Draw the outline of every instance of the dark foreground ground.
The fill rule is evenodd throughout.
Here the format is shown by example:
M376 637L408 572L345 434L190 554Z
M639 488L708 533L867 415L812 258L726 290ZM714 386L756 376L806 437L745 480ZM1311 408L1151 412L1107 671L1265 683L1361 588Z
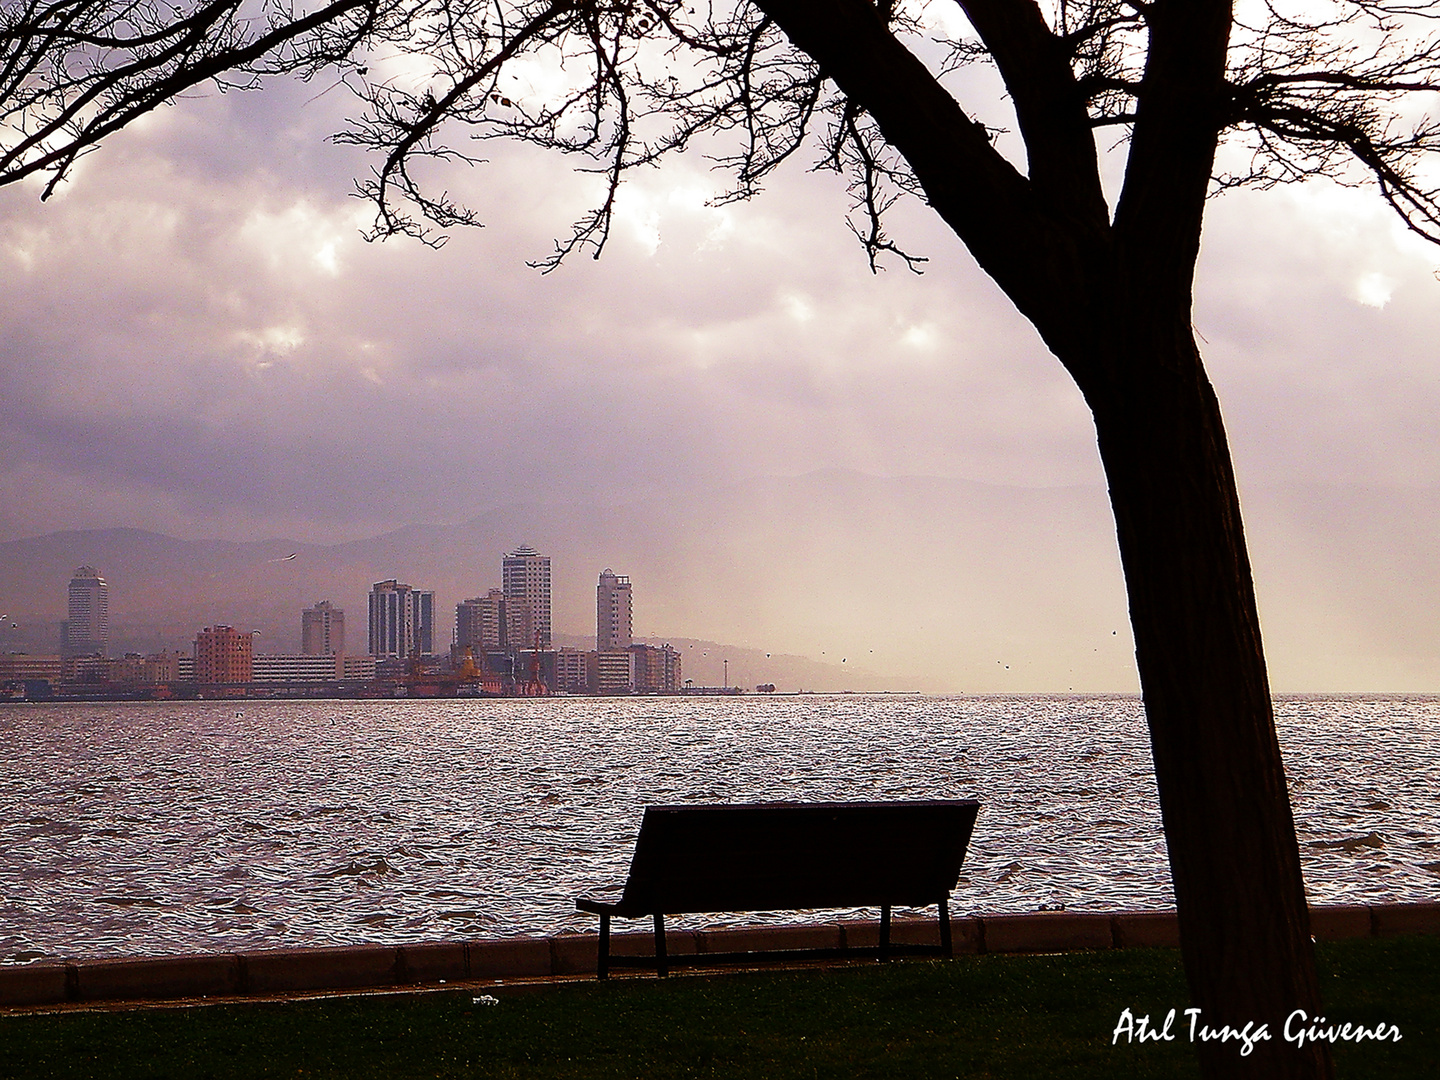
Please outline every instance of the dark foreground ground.
M0 1078L187 1078L617 1078L730 1077L760 1080L937 1077L1187 1077L1197 1075L1182 1013L1188 1003L1177 950L1135 949L1045 956L980 955L945 961L871 965L553 984L524 989L479 986L422 993L136 1009L0 1014ZM1319 952L1328 1017L1334 1020L1399 1026L1402 1040L1335 1047L1340 1078L1440 1078L1440 936L1322 942ZM1173 1042L1111 1043L1122 1009L1158 1022L1171 1007L1177 1010Z

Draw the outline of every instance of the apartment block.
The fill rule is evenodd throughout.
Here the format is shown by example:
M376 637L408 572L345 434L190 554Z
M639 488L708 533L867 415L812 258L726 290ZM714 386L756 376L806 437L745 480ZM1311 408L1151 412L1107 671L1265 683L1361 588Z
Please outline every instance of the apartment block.
M394 579L373 584L368 600L368 654L381 659L407 659L414 655L428 655L434 653L434 613L435 595L433 591L417 590Z
M551 559L528 546L521 546L502 558L502 589L507 600L519 598L528 602L532 623L531 638L538 634L540 648L547 649L551 646ZM535 641L531 640L523 647L533 647Z
M195 640L194 651L195 679L202 684L221 684L251 682L253 678L253 638L251 634L238 632L231 626L219 624L203 629Z
M331 601L319 601L313 606L302 611L302 654L310 656L332 656L343 655L345 651L345 626L343 609L335 607Z
M597 590L597 651L603 652L630 648L633 642L633 612L631 584L628 577L617 575L607 567L600 575Z

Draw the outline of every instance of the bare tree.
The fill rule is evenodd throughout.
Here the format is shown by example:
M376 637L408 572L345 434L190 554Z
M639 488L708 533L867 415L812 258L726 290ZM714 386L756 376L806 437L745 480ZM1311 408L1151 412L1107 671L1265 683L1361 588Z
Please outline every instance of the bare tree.
M334 0L305 11L284 0L249 3L245 0L5 0L0 7L0 186L33 175L47 175L41 198L48 197L77 159L107 136L195 86L208 83L223 89L254 87L265 76L291 72L304 78L353 56L380 27L399 28L381 16L396 9L382 0Z
M681 0L396 0L371 67L403 54L407 68L362 82L369 111L338 139L377 150L380 163L359 188L378 208L373 236L410 235L438 244L446 228L475 222L472 212L424 183L427 159L476 159L473 139L514 138L582 157L606 182L599 203L541 265L549 270L575 251L603 249L623 176L709 134L731 179L720 200L749 198L781 162L810 147L811 161L847 175L855 204L849 223L870 259L921 263L885 233L884 212L906 193L923 196L1009 296L1076 381L1092 411L1115 517L1192 996L1211 1026L1267 1023L1273 1038L1243 1058L1230 1043L1198 1046L1206 1076L1321 1077L1332 1071L1323 1047L1295 1050L1278 1036L1290 1010L1320 1008L1296 839L1276 732L1238 497L1218 402L1205 372L1191 323L1193 281L1207 194L1318 176L1374 184L1413 230L1440 242L1440 204L1424 163L1440 142L1440 120L1402 121L1410 100L1440 88L1440 44L1431 29L1440 9L1408 0L1257 0L1238 17L1225 0L957 0L973 34L955 42L927 39L925 11L894 0L741 0L696 8ZM190 24L157 8L77 1L3 9L0 94L12 132L0 161L0 182L43 169L57 176L95 139L229 62L250 73L261 61L310 71L374 31L374 8L343 0L319 11L339 20L313 56L276 33L207 36L207 27L237 25L232 3L197 1ZM1026 157L1022 172L946 86L947 75L966 64L993 63L1006 87ZM1101 185L1097 138L1125 144L1124 183L1112 208ZM516 72L537 61L564 75L561 89L539 96ZM1247 168L1215 176L1222 139L1249 150ZM108 9L112 22L71 34L67 12Z
M516 138L587 158L607 182L603 199L543 265L547 270L580 248L598 255L608 235L617 188L628 170L650 165L704 133L719 133L732 183L720 200L750 197L774 168L810 143L813 162L847 175L854 201L850 224L874 264L888 254L920 268L884 231L884 212L903 194L922 195L1014 302L1076 381L1092 411L1115 516L1192 997L1211 1026L1266 1023L1273 1038L1243 1058L1231 1043L1199 1045L1206 1076L1319 1077L1332 1073L1323 1047L1292 1048L1280 1035L1291 1009L1321 1009L1297 844L1276 730L1236 486L1218 402L1205 372L1191 323L1193 281L1208 193L1319 176L1374 184L1413 230L1440 241L1436 188L1424 181L1426 155L1440 147L1440 120L1400 121L1407 100L1440 87L1440 47L1429 23L1440 11L1405 0L1320 0L1285 9L1275 0L1260 0L1238 19L1226 0L957 0L974 34L952 42L926 39L924 12L893 0L748 0L696 10L681 0L433 0L416 19L412 47L431 67L414 85L370 84L368 117L341 137L384 156L361 190L377 204L375 235L420 235L473 220L471 212L421 183L425 159L467 157L473 152L443 140L456 127L477 139ZM960 65L993 63L1008 93L1025 153L1025 172L1008 160L944 82ZM567 90L542 98L524 92L513 61L538 53L571 75ZM1124 183L1112 208L1102 191L1097 138L1125 144ZM1215 176L1222 139L1249 150L1248 168Z

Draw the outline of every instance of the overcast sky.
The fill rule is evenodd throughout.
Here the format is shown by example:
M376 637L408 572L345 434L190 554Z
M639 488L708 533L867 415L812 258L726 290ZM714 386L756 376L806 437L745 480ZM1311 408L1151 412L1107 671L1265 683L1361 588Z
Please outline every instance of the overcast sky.
M127 524L185 537L353 539L412 522L459 521L512 501L612 502L837 466L880 476L939 476L1030 487L1103 484L1088 414L1067 375L939 221L917 204L896 215L891 233L930 259L919 278L898 266L874 276L845 226L843 183L794 161L749 205L707 208L720 183L696 151L630 181L623 192L617 229L601 262L579 257L545 277L529 268L588 206L595 184L561 158L489 144L485 166L450 169L437 183L476 208L488 227L459 232L438 252L409 241L365 244L366 205L347 195L367 160L324 141L355 103L323 83L192 98L157 113L107 143L44 205L33 183L0 190L0 539ZM1439 251L1406 233L1374 193L1317 183L1214 200L1205 231L1195 321L1228 421L1243 492L1307 484L1383 489L1429 501L1440 479ZM1430 535L1406 538L1407 567L1429 566Z

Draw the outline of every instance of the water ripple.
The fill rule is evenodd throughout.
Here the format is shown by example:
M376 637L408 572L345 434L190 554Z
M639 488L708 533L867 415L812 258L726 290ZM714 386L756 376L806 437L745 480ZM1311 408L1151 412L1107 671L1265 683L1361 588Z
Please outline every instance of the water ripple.
M734 699L554 699L530 701L362 702L204 703L15 706L0 713L0 964L53 959L593 930L593 918L574 912L575 895L615 888L624 876L644 805L669 802L977 797L984 807L951 910L985 912L1154 908L1173 904L1143 712L1133 697L941 698L847 695ZM1277 715L1310 897L1321 903L1435 899L1440 871L1440 700L1393 698L1282 699ZM698 925L764 917L687 919Z

